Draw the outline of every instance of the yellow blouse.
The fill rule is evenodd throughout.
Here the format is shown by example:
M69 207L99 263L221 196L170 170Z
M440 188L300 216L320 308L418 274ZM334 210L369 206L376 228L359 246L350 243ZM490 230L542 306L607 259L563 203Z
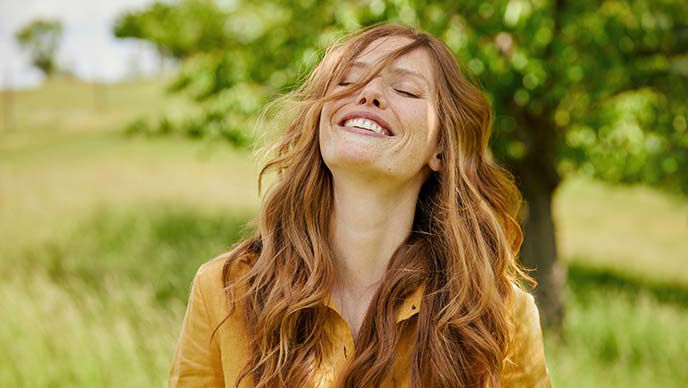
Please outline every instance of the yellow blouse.
M210 344L210 335L219 322L228 314L228 304L221 279L222 267L229 251L200 266L193 280L187 307L169 374L169 387L234 387L234 381L249 357L248 338L239 318L234 313L218 330ZM512 354L503 361L502 387L551 387L549 373L546 365L538 310L535 304L533 296L515 287L517 296L514 313L519 317L516 329L516 345ZM341 351L333 352L325 364L319 371L316 386L325 388L332 385L337 371L342 370L354 347L350 327L331 298L328 303L334 336L334 342ZM407 326L398 343L392 374L385 382L383 388L407 388L406 376L410 368L410 351L416 323ZM396 313L397 322L412 318L420 309L424 286L421 286L405 300ZM252 385L251 376L246 376L239 387L246 388Z

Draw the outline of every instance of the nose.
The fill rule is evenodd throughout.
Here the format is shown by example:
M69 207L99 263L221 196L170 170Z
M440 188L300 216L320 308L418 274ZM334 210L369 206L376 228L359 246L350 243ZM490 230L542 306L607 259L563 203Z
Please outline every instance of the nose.
M381 109L386 109L386 101L382 89L381 84L382 80L378 77L377 77L372 80L364 87L360 91L357 97L356 103L359 105L373 105Z

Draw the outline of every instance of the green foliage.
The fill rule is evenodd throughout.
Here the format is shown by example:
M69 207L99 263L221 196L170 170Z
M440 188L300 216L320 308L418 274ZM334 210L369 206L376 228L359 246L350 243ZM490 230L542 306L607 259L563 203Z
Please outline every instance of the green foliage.
M52 75L57 69L55 61L55 55L60 43L63 31L62 23L58 20L46 19L36 19L23 26L15 35L18 42L21 46L28 50L32 59L32 64L47 76Z
M144 10L122 14L115 27L115 35L149 40L166 53L184 61L181 73L170 89L189 91L196 101L223 101L223 114L251 117L270 99L293 88L318 59L324 49L339 33L382 21L398 21L417 26L442 38L462 62L464 70L483 85L493 102L496 114L492 147L495 156L518 174L543 164L541 175L556 186L561 176L577 170L615 182L644 182L688 193L688 173L679 167L688 165L688 140L686 104L688 67L688 26L680 15L688 13L688 3L678 1L612 0L600 3L591 1L448 1L436 2L401 0L340 2L328 1L275 1L226 3L195 0L183 0L175 4L157 3Z
M223 48L228 49L224 28L225 22L224 15L211 1L193 0L174 4L158 2L141 11L126 12L117 19L113 28L115 36L121 38L135 38L148 40L155 44L161 54L178 59L183 59L194 54Z
M207 137L211 139L219 139L225 141L234 147L243 148L247 148L256 143L256 140L231 121L231 116L224 113L215 111L208 111L200 117L193 117L180 120L174 121L164 115L160 116L153 124L150 120L143 118L138 118L132 121L125 126L123 131L126 136L144 136L148 137L157 136L168 136L174 134L180 134L186 137L193 138ZM241 116L239 120L244 119Z

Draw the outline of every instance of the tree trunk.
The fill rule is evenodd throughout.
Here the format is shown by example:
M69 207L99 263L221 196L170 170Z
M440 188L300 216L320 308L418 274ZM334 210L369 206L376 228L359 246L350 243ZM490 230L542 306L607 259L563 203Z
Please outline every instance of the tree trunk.
M552 214L552 196L562 180L556 168L558 145L561 140L561 133L546 119L548 113L537 117L522 110L518 116L524 130L520 134L527 151L523 158L515 160L508 160L506 164L515 175L517 184L523 195L525 215L523 219L524 240L520 252L520 259L527 268L534 269L531 273L539 283L534 292L539 309L543 326L561 330L565 311L562 292L566 281L566 267L559 261L556 244L556 234Z
M526 216L523 227L525 235L520 257L525 266L535 270L533 273L539 283L535 290L535 297L540 310L543 326L560 329L562 326L564 311L562 293L566 279L566 267L559 261L556 243L556 233L552 215L552 197L553 191L541 185L533 184L524 187L524 198L526 202Z

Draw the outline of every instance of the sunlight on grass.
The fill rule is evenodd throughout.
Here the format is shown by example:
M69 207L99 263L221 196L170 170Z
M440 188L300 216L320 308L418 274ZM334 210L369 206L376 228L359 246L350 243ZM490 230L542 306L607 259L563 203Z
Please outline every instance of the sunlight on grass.
M0 385L4 387L70 386L75 387L144 387L163 386L180 326L179 317L183 314L184 304L176 299L162 307L154 304L154 299L149 287L128 281L122 276L110 276L102 285L102 291L98 293L75 277L65 278L59 285L38 269L33 269L30 277L14 276L0 283L0 307L3 322L0 326L0 364Z
M141 116L155 118L164 113L172 117L180 117L199 111L183 96L164 93L164 87L172 80L164 78L141 81L94 85L83 81L64 79L53 79L34 89L14 91L13 117L16 124L14 128L3 130L0 150L6 151L37 144L50 144L66 136L107 131L117 131L129 121ZM0 116L5 112L0 109Z
M652 277L688 283L688 203L688 199L666 194L650 188L635 186L629 187L613 186L574 176L565 182L558 190L554 205L555 220L559 250L562 258L580 260L594 264L602 264Z
M83 282L96 289L112 275L125 276L127 280L146 284L160 302L183 299L186 294L188 285L195 271L202 262L226 250L246 232L246 224L253 212L238 212L205 211L187 204L167 202L148 203L118 209L107 207L100 207L74 222L74 226L62 230L51 238L8 251L0 265L0 280L12 273L25 272L29 274L36 268L43 270L57 281L70 277L78 277Z
M95 106L93 85L55 80L38 89L16 93L17 127L0 137L0 278L0 387L49 386L92 387L141 387L164 386L191 281L199 265L225 251L246 231L245 225L258 211L260 200L257 190L258 162L250 151L233 149L222 143L194 142L179 138L126 138L119 133L123 125L141 115L156 117L162 112L183 115L194 110L181 96L167 96L162 90L164 79L111 85L104 89L102 111ZM688 356L688 237L688 200L647 188L611 186L579 177L570 177L555 194L554 213L560 255L569 267L568 303L564 338L544 333L548 362L555 387L676 387L688 378L688 370L683 367ZM274 177L269 175L263 184L266 189Z
M0 209L0 254L10 249L14 250L61 235L63 230L72 228L82 215L97 207L109 207L116 209L143 202L191 204L197 209L227 213L234 211L256 211L259 201L257 186L257 165L250 152L230 150L224 146L209 146L177 139L127 139L114 135L94 135L79 138L69 143L59 144L43 151L27 151L3 156L4 162L0 164L0 181L13 183L8 185L0 185L0 196L5 203Z
M568 310L565 325L566 336L563 342L551 333L545 333L546 356L553 379L553 387L682 387L681 382L688 381L688 371L685 367L685 361L688 357L688 316L685 305L663 304L658 302L649 294L640 289L638 295L604 287L582 287L574 282L567 293Z

